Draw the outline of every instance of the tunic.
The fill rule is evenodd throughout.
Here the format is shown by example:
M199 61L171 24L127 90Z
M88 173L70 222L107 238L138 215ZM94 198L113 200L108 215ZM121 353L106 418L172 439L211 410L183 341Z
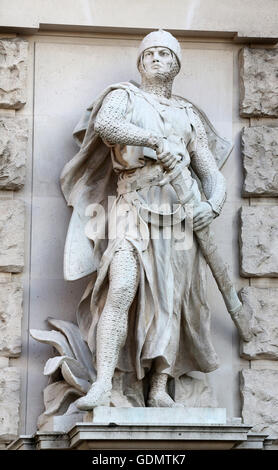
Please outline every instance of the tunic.
M118 184L117 199L110 212L110 221L118 226L116 236L108 240L107 248L103 250L101 238L87 230L87 235L94 241L95 251L99 251L99 263L97 272L84 294L78 310L78 319L82 330L87 329L86 338L96 364L96 329L108 292L108 274L109 266L114 254L121 246L122 240L128 240L137 254L139 262L140 278L137 294L129 313L128 330L126 343L120 353L117 369L124 372L135 372L140 381L150 369L155 358L158 372L168 373L171 377L177 378L190 371L210 372L218 368L218 359L211 341L210 326L210 313L206 298L206 264L194 237L190 246L180 250L175 249L177 241L172 226L168 238L162 236L162 226L147 221L139 214L142 207L151 212L163 209L162 213L173 214L178 203L176 194L171 184L159 185L165 171L155 159L155 152L150 148L116 144L112 146L111 155L113 170L117 174ZM137 126L167 138L169 150L189 167L190 161L190 152L195 146L195 132L191 105L179 99L157 99L141 91L135 92L129 93L129 101L126 113L126 120ZM188 170L188 178L191 186L201 201L201 196L195 181ZM151 237L153 226L155 224L158 236ZM91 296L90 305L91 319L88 315L88 302ZM180 217L181 223L185 226L188 220Z

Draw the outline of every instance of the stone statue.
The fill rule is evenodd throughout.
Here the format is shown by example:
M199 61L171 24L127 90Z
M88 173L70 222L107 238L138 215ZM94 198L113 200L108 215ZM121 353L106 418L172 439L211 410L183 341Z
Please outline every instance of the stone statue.
M80 302L77 315L79 329L92 354L92 360L98 376L86 395L77 400L76 405L80 410L90 410L97 405L110 405L112 382L115 370L135 375L138 382L148 379L147 407L173 407L178 405L168 392L167 385L169 378L177 379L190 371L210 372L218 368L218 359L211 341L209 308L206 298L205 265L209 265L229 311L243 339L248 342L251 337L248 312L244 312L214 241L209 225L221 212L226 196L225 180L219 169L231 151L231 145L218 135L202 111L185 99L172 94L173 80L180 70L181 52L179 43L170 33L160 30L148 34L140 45L137 64L142 79L140 87L130 82L114 84L103 91L76 128L75 135L81 150L64 168L61 178L61 186L67 202L74 208L65 246L65 279L72 280L92 274L92 278ZM182 250L176 248L173 226L177 221L184 226L190 222L188 207L192 207L194 236L191 245ZM112 219L117 227L116 237L109 237L105 231ZM93 234L88 223L88 215L101 229ZM96 204L102 205L105 211L93 214ZM164 217L164 224L152 218L154 214ZM114 204L107 204L108 196L116 196ZM162 237L166 225L172 235ZM156 225L157 237L152 237L152 225Z

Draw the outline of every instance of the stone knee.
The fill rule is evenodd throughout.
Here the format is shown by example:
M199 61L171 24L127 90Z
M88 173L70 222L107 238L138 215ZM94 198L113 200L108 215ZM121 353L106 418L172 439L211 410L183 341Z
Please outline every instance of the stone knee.
M139 277L139 265L136 253L130 244L129 245L128 249L122 249L116 252L111 263L109 273L109 288L108 295L109 301L115 309L124 312L128 311L134 299L138 287Z

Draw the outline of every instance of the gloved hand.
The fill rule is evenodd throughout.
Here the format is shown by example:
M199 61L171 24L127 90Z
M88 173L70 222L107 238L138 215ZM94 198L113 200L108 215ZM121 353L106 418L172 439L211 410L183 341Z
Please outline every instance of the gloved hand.
M196 207L194 207L193 214L193 230L196 231L200 230L204 228L210 224L213 220L215 216L215 215L210 204L204 201L201 201L199 205Z
M169 171L173 170L175 167L177 162L180 161L180 157L173 154L171 152L169 149L169 146L166 138L160 138L157 143L156 149L157 157L158 159L166 170Z

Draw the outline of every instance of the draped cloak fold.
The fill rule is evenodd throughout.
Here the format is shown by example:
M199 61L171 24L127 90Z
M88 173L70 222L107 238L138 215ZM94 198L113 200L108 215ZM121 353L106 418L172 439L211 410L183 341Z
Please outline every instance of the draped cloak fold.
M192 370L206 372L212 371L218 367L218 360L210 339L210 314L206 299L206 263L195 241L192 248L184 252L183 256L175 255L160 240L151 242L150 250L143 253L136 246L140 268L140 279L138 292L130 310L127 340L121 352L117 367L124 372L136 372L137 378L142 379L151 366L153 359L157 358L161 373L165 372L174 377L178 377ZM80 302L77 314L78 325L93 354L93 361L96 361L96 331L98 320L105 303L108 287L107 273L113 254L113 244L107 248L107 240L103 239L94 243L86 236L84 228L88 221L85 210L92 203L102 204L108 212L106 204L108 196L117 195L117 176L112 167L111 150L102 140L94 130L94 125L97 114L107 94L116 89L124 89L132 100L133 93L138 93L138 87L129 82L113 84L105 90L88 109L74 130L74 136L81 149L65 166L61 175L61 187L68 205L74 207L66 238L64 261L64 275L66 280L74 280L92 274L92 278L87 287ZM218 167L222 167L232 149L231 143L219 136L204 113L191 103L192 107L201 119L207 134L209 147L216 160ZM171 267L170 271L162 276L156 276L162 265ZM169 291L169 281L172 287L170 295L165 294ZM187 103L183 98L178 98Z

